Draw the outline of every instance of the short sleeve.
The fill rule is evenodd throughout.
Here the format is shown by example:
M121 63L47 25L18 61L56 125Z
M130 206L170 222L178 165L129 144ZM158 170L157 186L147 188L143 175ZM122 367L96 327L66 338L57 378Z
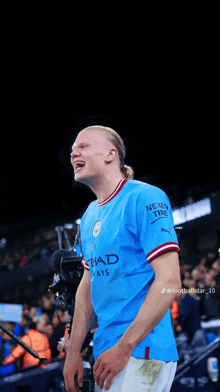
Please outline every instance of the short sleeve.
M137 215L138 231L140 239L140 242L149 263L153 261L157 257L162 254L171 251L175 251L179 252L179 248L176 233L174 227L171 206L167 196L161 189L151 186L149 190L145 189L139 194L137 201L137 206L136 211Z
M84 257L81 263L83 265L84 269L89 270L90 270L88 263L87 264Z

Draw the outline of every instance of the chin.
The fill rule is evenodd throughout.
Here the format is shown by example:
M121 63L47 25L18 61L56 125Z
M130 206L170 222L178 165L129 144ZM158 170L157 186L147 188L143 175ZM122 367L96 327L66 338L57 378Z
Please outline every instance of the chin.
M95 175L84 175L80 173L76 173L75 177L75 181L78 182L79 182L92 188L97 185L97 183L99 180L99 176Z
M84 176L77 173L75 174L75 178L74 178L76 182L79 182L84 184L89 185L90 181L89 183L89 177Z

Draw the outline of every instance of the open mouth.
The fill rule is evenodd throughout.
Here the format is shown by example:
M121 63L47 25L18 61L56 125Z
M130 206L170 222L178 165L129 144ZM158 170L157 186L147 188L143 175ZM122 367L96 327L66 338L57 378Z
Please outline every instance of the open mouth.
M76 164L75 162L73 166L74 168L74 172L76 173L80 171L85 165L85 162L76 162Z

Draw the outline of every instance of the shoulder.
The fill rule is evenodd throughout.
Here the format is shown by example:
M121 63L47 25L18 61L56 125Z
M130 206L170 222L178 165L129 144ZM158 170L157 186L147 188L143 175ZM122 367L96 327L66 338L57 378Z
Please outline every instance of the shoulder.
M32 334L29 333L30 329L27 333L26 335L25 333L25 335L21 337L21 340L25 343L30 343L30 335Z
M168 198L165 192L159 188L144 182L133 180L129 180L126 185L127 192L128 196L130 196L134 199L138 200L139 201L143 200L144 202L149 201L153 203L153 201L158 202L158 200L168 200Z

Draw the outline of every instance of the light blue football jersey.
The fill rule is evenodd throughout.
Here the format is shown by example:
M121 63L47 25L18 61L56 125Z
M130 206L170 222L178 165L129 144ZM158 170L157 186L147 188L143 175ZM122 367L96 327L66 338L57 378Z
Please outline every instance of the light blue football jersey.
M157 256L170 251L179 251L176 234L173 224L172 212L169 200L166 194L158 188L142 182L131 180L121 180L113 193L104 202L100 203L96 200L90 204L81 221L81 227L82 249L84 258L83 266L90 271L91 285L91 296L94 310L98 318L98 329L94 336L94 356L96 360L100 354L117 344L120 339L136 317L155 278L155 273L150 264ZM175 340L171 324L171 315L169 309L163 318L144 340L139 343L132 352L133 357L159 360L164 361L178 361L178 355Z

